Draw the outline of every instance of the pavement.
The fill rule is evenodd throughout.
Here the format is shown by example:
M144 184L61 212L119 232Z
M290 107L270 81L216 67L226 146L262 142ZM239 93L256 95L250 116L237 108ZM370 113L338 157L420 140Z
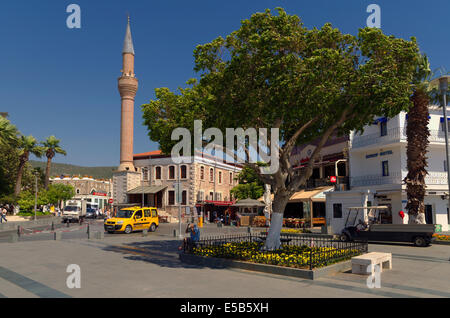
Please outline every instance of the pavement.
M180 240L173 237L173 231L177 224L161 224L157 231L143 237L141 233L105 235L103 240L88 240L84 230L63 233L63 239L58 241L38 238L47 234L38 234L33 238L15 243L1 243L0 274L0 297L17 297L36 298L95 297L118 298L128 297L203 298L207 297L220 298L256 298L289 297L301 298L345 297L350 298L374 297L450 297L450 245L434 245L425 248L396 244L369 244L369 251L390 252L393 257L393 269L385 271L381 274L381 288L368 288L367 277L348 273L340 273L313 281L309 280L234 269L220 269L184 264L178 258ZM68 288L66 282L69 276L67 269L70 264L77 264L80 268L81 288ZM224 228L220 229L208 224L202 231L202 235L245 232L247 228ZM90 226L97 229L102 226L101 222L93 222Z

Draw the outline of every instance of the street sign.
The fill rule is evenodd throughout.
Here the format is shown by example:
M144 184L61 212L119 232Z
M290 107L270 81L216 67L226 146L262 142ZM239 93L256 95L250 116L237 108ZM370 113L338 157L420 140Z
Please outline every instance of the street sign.
M330 182L332 183L336 183L337 181L337 177L335 176L330 176Z
M109 204L112 204L113 203L113 199L111 198L108 200Z

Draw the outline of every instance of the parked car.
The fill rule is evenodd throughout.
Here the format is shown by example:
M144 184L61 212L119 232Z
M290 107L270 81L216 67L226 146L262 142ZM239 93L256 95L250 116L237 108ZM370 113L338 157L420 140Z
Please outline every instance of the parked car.
M156 208L152 207L145 208L137 207L132 207L128 208L124 208L119 210L115 218L106 219L104 225L105 230L109 233L123 232L129 234L135 231L147 229L151 232L155 231L159 225L158 213Z
M91 208L87 208L86 214L86 218L96 219L97 217L97 213L95 209Z

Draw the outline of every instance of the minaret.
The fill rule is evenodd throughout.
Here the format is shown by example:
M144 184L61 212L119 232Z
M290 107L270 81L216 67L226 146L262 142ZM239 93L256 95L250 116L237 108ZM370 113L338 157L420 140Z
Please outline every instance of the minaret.
M120 165L117 171L135 171L133 160L133 137L134 115L134 101L138 86L138 82L134 72L134 58L135 54L132 40L129 16L128 21L122 54L123 58L123 69L121 70L122 74L118 81L118 87L121 97L121 130L120 153Z

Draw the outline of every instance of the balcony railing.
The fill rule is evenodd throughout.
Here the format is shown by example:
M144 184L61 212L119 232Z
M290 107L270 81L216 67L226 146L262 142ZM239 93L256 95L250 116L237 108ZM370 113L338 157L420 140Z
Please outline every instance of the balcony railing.
M378 185L383 185L396 184L400 185L403 184L403 180L407 174L405 171L401 173L392 173L388 176L374 175L370 175L354 177L350 177L350 183L351 187L369 186ZM429 172L425 179L426 185L447 185L447 172Z
M397 127L387 130L386 136L380 136L380 132L372 134L360 136L354 136L352 143L352 148L360 148L375 144L384 145L392 143L401 142L406 142L407 139L406 134L406 127ZM440 130L430 130L429 141L435 143L445 143L445 135L444 131Z

